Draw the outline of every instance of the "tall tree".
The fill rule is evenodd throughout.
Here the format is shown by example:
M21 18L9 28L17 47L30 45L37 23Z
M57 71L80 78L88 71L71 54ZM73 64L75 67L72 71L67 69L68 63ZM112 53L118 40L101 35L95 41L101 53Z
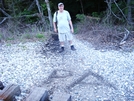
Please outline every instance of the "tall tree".
M127 19L130 24L132 21L132 16L131 7L131 3L130 5L131 1L132 0L127 0L127 4L128 12Z
M43 23L43 28L45 28L45 24L46 24L44 17L45 19L43 12L40 7L41 7L38 0L36 0L36 4L38 8L39 13L40 13L41 22Z
M45 0L47 7L49 20L50 21L50 25L51 29L50 27L51 31L53 27L52 16L50 7L49 0Z

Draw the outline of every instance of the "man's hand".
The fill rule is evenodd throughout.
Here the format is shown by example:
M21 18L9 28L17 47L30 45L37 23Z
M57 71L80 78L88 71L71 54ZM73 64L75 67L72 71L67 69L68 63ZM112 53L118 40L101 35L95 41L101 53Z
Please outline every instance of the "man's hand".
M74 33L74 29L72 27L71 32L72 33Z
M54 28L54 32L58 33L58 32L57 28Z
M73 25L71 19L69 22L71 30L71 33L74 33L74 30Z

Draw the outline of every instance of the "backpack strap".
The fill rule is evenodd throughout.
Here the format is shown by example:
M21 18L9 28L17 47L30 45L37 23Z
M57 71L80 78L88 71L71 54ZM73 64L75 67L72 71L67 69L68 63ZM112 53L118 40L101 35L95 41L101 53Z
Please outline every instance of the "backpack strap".
M56 11L56 24L58 22L57 15L58 15L58 11Z
M56 20L56 26L57 28L58 18L57 20L58 11L56 11L56 18L55 16Z

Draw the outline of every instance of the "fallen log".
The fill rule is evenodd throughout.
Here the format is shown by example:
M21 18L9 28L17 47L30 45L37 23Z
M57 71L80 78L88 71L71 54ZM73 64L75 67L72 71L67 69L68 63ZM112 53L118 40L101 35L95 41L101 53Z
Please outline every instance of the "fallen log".
M2 90L0 90L0 101L13 101L14 97L15 96L16 96L20 95L21 91L19 86L17 85L11 84L7 86Z

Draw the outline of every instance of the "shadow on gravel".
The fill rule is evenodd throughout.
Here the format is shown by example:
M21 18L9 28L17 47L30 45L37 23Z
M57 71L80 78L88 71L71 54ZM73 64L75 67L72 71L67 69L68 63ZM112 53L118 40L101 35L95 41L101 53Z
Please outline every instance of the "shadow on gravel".
M81 83L82 81L83 80L90 75L96 78L97 78L97 80L102 82L105 86L107 86L111 88L115 88L113 89L117 90L117 86L116 88L115 85L110 83L104 79L105 78L100 75L91 71L92 70L88 70L87 73L83 73L83 75L77 79L69 85L68 86L67 88L69 89L75 86L76 85Z
M53 70L49 76L46 81L43 82L48 84L54 81L51 80L55 78L60 78L58 79L63 78L69 77L74 75L73 74L71 71L70 71L62 69L57 69Z
M100 75L91 71L92 70L88 70L86 73L82 73L84 74L79 77L80 78L74 77L77 78L77 79L72 82L70 82L70 84L65 87L66 89L66 91L70 91L70 89L79 84L89 84L81 81L83 81L83 80L89 76L92 76L96 78L96 79L102 83L102 85L106 86L110 88L113 88L114 90L118 90L116 86L108 81L104 79L105 78ZM76 76L72 74L75 74L71 71L62 69L56 69L54 70L53 70L49 76L46 81L44 81L45 84L49 84L53 82L55 78L56 79L67 78L67 77ZM99 85L100 84L96 82L95 84Z

